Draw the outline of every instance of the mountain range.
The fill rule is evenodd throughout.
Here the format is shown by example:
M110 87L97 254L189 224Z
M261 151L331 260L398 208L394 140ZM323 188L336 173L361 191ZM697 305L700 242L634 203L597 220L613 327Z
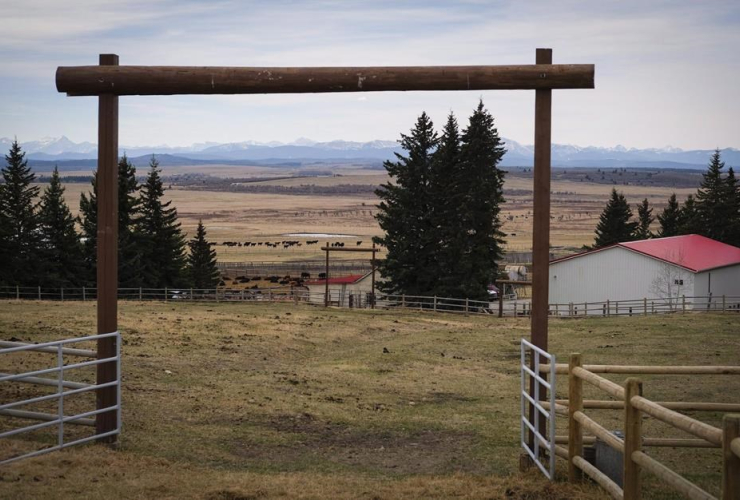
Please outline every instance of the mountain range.
M142 147L124 146L120 148L120 154L126 153L138 165L148 163L150 155L156 154L161 165L168 166L203 164L243 164L248 163L300 165L306 163L315 164L322 161L334 163L344 160L359 161L371 167L379 167L382 161L394 158L394 153L402 151L396 141L377 140L366 142L341 141L317 142L303 137L290 143L248 141L228 143L205 142L183 147L172 147L167 145ZM705 169L713 150L684 150L677 148L661 148L639 149L620 146L606 148L602 147L552 144L552 165L558 167L585 167L678 168ZM90 142L76 143L63 136L59 138L45 138L20 144L32 166L40 171L48 170L58 163L62 171L78 167L95 167L98 146ZM502 162L502 166L533 166L533 146L525 145L509 139L504 139L507 152ZM726 148L722 150L722 158L728 166L740 166L740 149ZM6 151L11 147L12 139L0 138L0 149Z

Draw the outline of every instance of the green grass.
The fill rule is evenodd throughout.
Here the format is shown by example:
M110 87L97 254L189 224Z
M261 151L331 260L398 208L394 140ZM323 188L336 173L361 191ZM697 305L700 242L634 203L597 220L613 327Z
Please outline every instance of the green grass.
M489 498L592 498L601 492L594 487L574 488L561 482L551 486L534 474L518 477L519 444L519 338L529 336L528 320L408 312L322 309L304 305L147 303L120 303L120 330L123 336L123 433L116 453L99 446L83 446L0 469L0 497L35 496L70 499L79 495L71 481L48 474L49 469L66 478L93 475L98 479L90 491L125 497L254 498L265 496L414 498L420 496ZM739 315L701 315L552 320L549 350L565 363L570 352L582 352L586 364L739 364ZM37 341L94 333L95 307L89 303L0 302L0 337ZM643 377L646 396L657 400L738 401L740 377L652 377ZM716 450L659 450L655 455L717 494L720 460ZM621 412L593 411L595 420L619 429ZM647 419L644 432L651 436L678 435ZM697 417L717 426L721 415L697 413ZM671 498L656 485L650 494ZM33 446L50 437L38 432ZM24 368L50 358L39 355ZM565 377L561 377L560 396L565 397ZM7 455L11 445L0 443L0 451ZM586 397L606 398L588 389ZM12 395L0 386L2 400ZM80 400L78 406L92 405L92 400ZM10 424L0 419L0 430Z

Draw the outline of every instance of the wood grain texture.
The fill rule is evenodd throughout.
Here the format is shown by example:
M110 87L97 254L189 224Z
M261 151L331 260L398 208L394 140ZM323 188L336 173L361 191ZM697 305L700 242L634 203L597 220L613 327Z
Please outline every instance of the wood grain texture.
M594 65L555 65L539 62L534 65L476 66L326 67L201 67L179 66L118 66L114 67L92 66L58 67L56 74L57 91L73 95L99 95L105 93L120 95L232 94L303 93L398 91L500 90L571 89L594 89Z

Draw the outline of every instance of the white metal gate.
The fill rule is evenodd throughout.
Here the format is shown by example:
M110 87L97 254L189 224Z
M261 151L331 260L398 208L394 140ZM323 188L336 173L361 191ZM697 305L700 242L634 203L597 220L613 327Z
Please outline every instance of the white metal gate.
M120 349L121 341L119 332L103 334L36 344L28 344L16 342L0 342L0 361L7 354L28 351L33 351L56 354L55 367L19 373L0 373L0 384L17 382L56 387L56 392L38 397L6 403L0 405L0 418L4 416L42 421L43 422L14 429L0 433L0 439L57 425L57 434L56 445L9 458L0 457L0 465L17 460L34 456L120 433L121 427L121 382ZM116 385L117 398L115 405L72 415L64 415L64 398L69 396ZM95 420L88 417L116 410L117 428L108 432L65 442L64 437L64 424L90 425L95 426ZM116 380L101 384L90 384L72 381L65 378L71 370L111 362L116 362ZM64 365L64 355L91 358L97 358L97 351L67 347L76 343L96 340L115 336L116 342L116 356ZM57 414L18 410L17 407L50 400L57 400ZM42 375L56 374L56 378L47 378Z
M555 466L555 437L556 363L555 356L539 348L526 340L521 339L521 445L540 470L551 480L554 478ZM542 377L540 373L541 359L545 359L549 365L549 381ZM530 422L527 407L533 407L534 422ZM540 404L540 400L549 400L549 411ZM544 416L546 424L544 429L541 428L540 415ZM527 390L533 381L534 394L530 395ZM529 366L533 360L534 372ZM541 450L547 450L546 456ZM535 438L530 440L530 434Z

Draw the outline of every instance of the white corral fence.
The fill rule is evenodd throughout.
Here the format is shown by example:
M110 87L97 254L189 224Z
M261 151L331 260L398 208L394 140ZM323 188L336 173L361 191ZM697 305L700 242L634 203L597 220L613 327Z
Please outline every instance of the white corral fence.
M554 479L556 451L555 439L556 407L556 376L555 357L524 339L521 339L521 445L528 455L549 480ZM541 376L540 367L543 360L550 365L549 381ZM549 401L549 410L544 408L541 403L542 399ZM534 408L532 414L534 422L531 422L528 408ZM545 419L545 428L541 428L541 416ZM530 385L533 387L533 394L528 393ZM547 453L543 453L543 448Z
M16 428L0 433L0 440L45 428L57 426L56 444L50 447L11 457L0 457L0 465L113 435L119 434L121 429L121 379L120 334L116 332L104 334L74 338L36 344L4 341L0 342L0 366L6 365L3 361L9 354L27 352L41 352L55 355L54 366L48 368L16 373L0 373L0 384L7 386L13 383L23 383L55 387L56 391L50 394L4 403L0 407L0 418L5 417L34 420L43 422ZM115 386L117 395L116 404L107 408L97 409L69 415L65 414L65 397L105 388ZM66 424L95 426L95 415L116 411L116 428L108 432L67 441L63 438ZM107 383L93 384L72 381L67 378L72 370L114 362L116 366L116 379ZM96 351L74 348L69 346L83 342L95 341L115 336L116 342L116 356L98 359ZM56 413L44 413L17 409L18 407L56 400ZM69 364L65 364L64 356L92 358L92 360ZM8 394L12 391L6 390L2 392ZM49 379L48 375L57 375Z

